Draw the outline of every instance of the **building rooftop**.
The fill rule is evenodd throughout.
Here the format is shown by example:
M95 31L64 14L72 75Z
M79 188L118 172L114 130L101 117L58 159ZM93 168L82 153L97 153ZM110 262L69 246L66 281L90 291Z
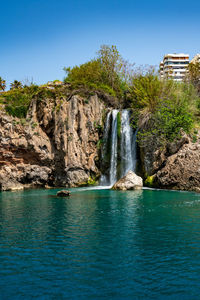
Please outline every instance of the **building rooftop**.
M189 57L189 54L181 53L173 53L169 54L165 54L164 57Z

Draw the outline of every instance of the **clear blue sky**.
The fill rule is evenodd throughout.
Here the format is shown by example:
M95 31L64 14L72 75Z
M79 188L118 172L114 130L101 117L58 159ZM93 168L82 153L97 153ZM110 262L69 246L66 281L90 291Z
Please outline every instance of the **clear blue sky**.
M1 7L0 16L0 26L1 30L0 43L0 75L7 80L8 84L15 79L22 80L28 78L39 84L45 83L51 80L64 78L63 66L71 66L83 63L94 57L101 44L116 45L123 57L137 64L146 64L157 65L165 53L182 52L189 53L191 57L200 51L200 0L189 1L181 0L168 1L158 0L84 0L13 0L0 0Z

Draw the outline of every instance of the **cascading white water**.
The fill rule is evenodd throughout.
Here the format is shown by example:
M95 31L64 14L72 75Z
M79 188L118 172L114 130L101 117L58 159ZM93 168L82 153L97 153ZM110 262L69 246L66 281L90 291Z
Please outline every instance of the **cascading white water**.
M117 151L118 153L117 144L117 115L119 111L117 110L113 110L112 113L112 127L111 144L111 153L110 170L110 183L111 185L115 183L117 179Z
M130 125L130 112L127 110L123 110L120 112L121 126L120 137L120 141L118 134L118 125L117 116L120 111L116 109L108 113L105 126L104 137L104 144L102 154L102 163L109 155L109 172L101 176L101 185L113 185L117 180L125 175L130 170L135 171L136 165L136 138L137 132L134 132Z
M134 134L133 130L130 125L130 112L127 110L122 110L121 115L121 165L121 177L122 177L127 174L128 170L133 170L134 172L136 165L136 133Z

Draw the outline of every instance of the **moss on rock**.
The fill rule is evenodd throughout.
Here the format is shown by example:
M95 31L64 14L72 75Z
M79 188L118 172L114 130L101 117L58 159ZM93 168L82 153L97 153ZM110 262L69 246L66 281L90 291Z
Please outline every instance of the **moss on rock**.
M153 175L151 176L147 176L147 177L144 183L145 183L145 186L153 188L153 187L157 187L157 184L155 180L155 176Z

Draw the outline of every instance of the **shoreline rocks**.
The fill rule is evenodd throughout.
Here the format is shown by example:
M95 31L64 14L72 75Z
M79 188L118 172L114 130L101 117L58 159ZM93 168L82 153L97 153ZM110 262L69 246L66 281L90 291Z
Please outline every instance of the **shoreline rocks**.
M194 143L190 142L189 144L184 144L182 148L176 153L168 157L166 161L165 166L158 171L155 175L155 180L159 187L167 189L192 191L200 192L200 146L198 143Z
M180 139L168 144L162 148L158 146L159 138L157 138L157 142L153 141L146 143L143 148L140 148L140 154L142 174L147 178L145 182L148 186L162 189L175 190L180 190L189 191L200 192L200 131L198 131L195 137L195 142L192 136L188 135L183 131L181 131L181 137Z

